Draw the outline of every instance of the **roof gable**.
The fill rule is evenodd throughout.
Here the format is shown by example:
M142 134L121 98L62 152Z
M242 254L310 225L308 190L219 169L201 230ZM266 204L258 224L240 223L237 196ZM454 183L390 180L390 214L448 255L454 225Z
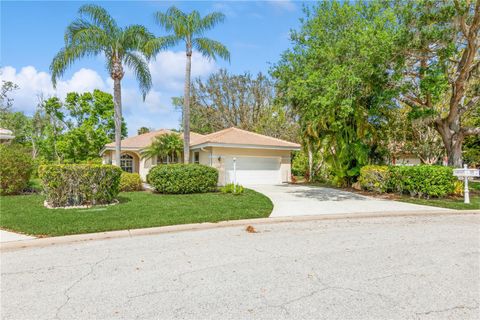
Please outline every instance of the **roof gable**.
M156 137L165 134L179 134L182 138L184 134L173 131L166 129L161 129L139 135L126 138L121 141L121 148L142 149L148 147L153 141ZM192 144L197 139L203 136L203 135L193 132L190 133ZM115 148L115 143L113 142L105 145L106 148Z
M191 146L206 144L215 144L238 145L251 145L269 147L276 147L297 149L301 147L299 144L283 140L233 127L226 129L203 136L191 143Z

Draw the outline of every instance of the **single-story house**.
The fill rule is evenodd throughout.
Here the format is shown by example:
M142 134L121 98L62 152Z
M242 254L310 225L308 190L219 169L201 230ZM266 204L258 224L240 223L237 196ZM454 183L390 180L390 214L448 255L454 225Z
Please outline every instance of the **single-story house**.
M219 172L219 185L224 185L234 181L234 160L236 169L236 181L240 184L246 185L257 184L278 184L291 181L291 151L300 150L299 144L231 127L214 133L203 135L191 132L190 137L190 161L216 168ZM156 136L174 132L162 129L124 139L121 143L121 159L120 167L125 171L139 173L144 181L150 169L157 164L165 163L166 159L159 157L144 159L141 155L142 150L150 145ZM115 144L111 143L102 148L101 155L104 163L115 164L114 154ZM182 161L182 159L168 159L169 163Z

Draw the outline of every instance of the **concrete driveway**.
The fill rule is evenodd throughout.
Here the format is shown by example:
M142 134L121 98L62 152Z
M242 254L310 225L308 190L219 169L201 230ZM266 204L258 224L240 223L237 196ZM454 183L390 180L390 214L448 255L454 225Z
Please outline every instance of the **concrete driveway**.
M404 212L419 211L449 211L449 209L405 203L389 200L378 199L336 189L330 188L299 185L286 185L257 185L248 187L266 195L273 201L274 208L270 217L310 215L337 214L344 213Z
M256 226L258 233L246 233L243 227L236 227L106 240L28 249L1 253L1 319L211 319L351 319L360 320L395 319L478 319L480 302L479 215L452 215L330 220L264 225Z

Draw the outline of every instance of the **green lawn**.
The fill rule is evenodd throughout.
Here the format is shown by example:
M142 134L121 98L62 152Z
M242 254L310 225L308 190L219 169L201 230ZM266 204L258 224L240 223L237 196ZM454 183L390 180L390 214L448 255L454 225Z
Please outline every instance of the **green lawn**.
M43 206L44 197L40 195L5 196L0 197L0 227L9 230L40 236L55 236L116 230L183 224L254 218L268 217L272 210L273 206L270 200L265 196L252 190L247 189L243 195L236 195L217 193L182 195L163 195L146 192L139 192L121 193L119 197L120 203L114 206L85 209L48 209Z
M465 204L463 198L453 199L422 199L407 197L402 197L399 201L417 204L424 205L454 209L463 210L467 210L480 209L480 195L470 195L470 204Z

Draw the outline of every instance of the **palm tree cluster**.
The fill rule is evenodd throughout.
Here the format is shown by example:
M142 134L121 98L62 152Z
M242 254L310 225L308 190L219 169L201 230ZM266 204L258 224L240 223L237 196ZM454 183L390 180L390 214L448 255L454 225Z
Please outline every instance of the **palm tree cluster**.
M156 137L153 141L150 146L142 150L142 158L147 158L153 159L156 155L160 159L165 159L165 164L173 163L180 159L183 148L183 142L178 133L172 133L168 134L164 134Z
M50 66L52 77L52 82L55 88L57 81L72 64L81 58L102 55L106 58L106 68L113 81L114 110L115 126L115 164L120 165L122 115L121 82L125 73L125 67L132 70L137 80L144 100L152 85L152 80L149 68L148 61L155 58L158 52L181 43L185 44L186 60L183 118L184 139L183 146L185 163L189 163L190 117L190 94L191 60L194 49L207 58L215 60L219 57L229 61L229 52L225 46L219 42L204 37L203 34L225 19L225 15L219 12L214 12L202 17L197 10L187 14L173 6L165 12L154 12L154 18L158 25L170 34L157 37L141 25L118 26L114 18L103 8L97 5L89 4L82 6L79 10L79 17L68 26L65 32L65 45L55 56Z

